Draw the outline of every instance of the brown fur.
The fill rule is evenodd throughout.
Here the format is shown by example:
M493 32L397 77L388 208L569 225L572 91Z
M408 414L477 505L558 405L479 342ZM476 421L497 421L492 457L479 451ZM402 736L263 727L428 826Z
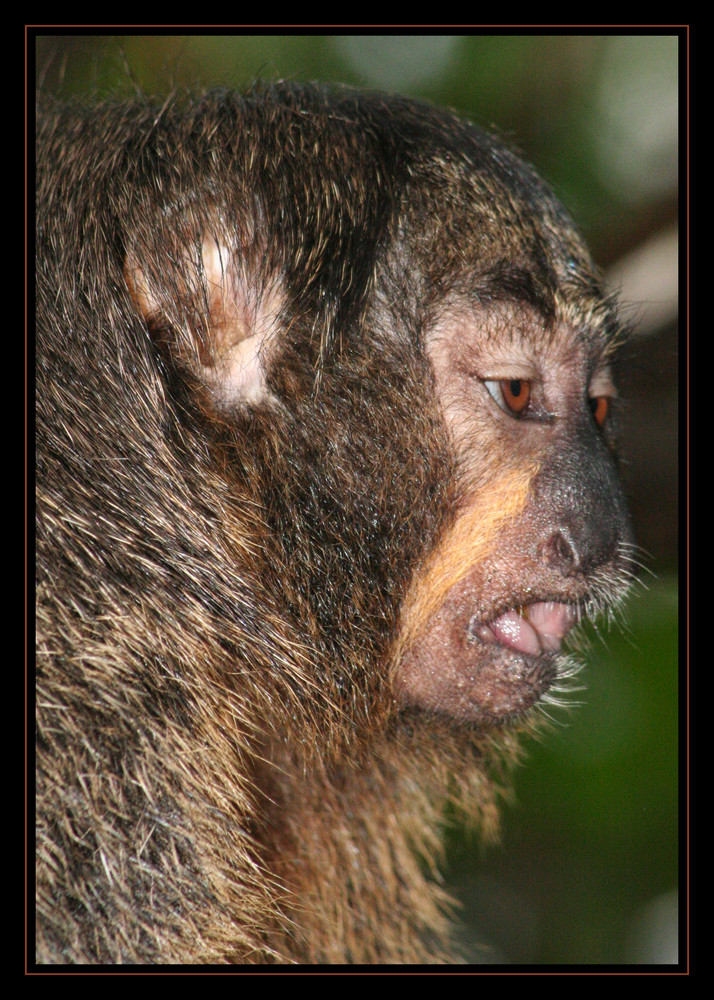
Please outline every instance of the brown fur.
M444 689L429 641L430 623L455 592L458 614L496 615L542 593L587 610L594 574L601 604L618 598L628 577L626 519L611 467L612 442L588 421L585 370L607 354L620 329L576 230L540 180L500 144L454 116L402 99L280 84L249 93L83 107L44 106L38 130L37 325L37 961L43 963L413 963L451 960L449 904L439 882L444 810L450 802L488 838L495 835L509 768L518 757L517 724L557 670L550 662L503 695L504 716L491 718ZM494 344L529 339L563 370L563 419L517 424L485 396L475 369ZM582 487L574 471L591 463L598 473ZM582 537L572 525L575 499L584 510ZM492 655L463 635L468 655ZM608 503L618 530L603 527Z

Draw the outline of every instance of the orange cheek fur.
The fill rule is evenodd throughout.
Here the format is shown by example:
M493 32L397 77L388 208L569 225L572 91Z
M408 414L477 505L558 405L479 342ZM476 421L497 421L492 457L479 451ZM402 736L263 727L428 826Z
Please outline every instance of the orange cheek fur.
M439 547L432 553L424 568L417 576L405 599L397 648L396 663L411 645L443 603L449 591L478 564L488 557L499 543L499 537L505 526L521 515L528 501L532 482L538 470L537 465L518 470L496 484L490 483L462 513Z

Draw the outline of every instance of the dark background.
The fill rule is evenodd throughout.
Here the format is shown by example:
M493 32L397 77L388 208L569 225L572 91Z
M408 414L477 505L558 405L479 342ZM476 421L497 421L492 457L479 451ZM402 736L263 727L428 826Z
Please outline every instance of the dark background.
M175 87L243 86L256 77L333 80L423 97L453 108L510 139L549 181L577 221L636 329L618 387L627 405L623 438L624 474L646 571L620 625L592 636L579 707L557 714L554 730L529 747L529 761L517 772L514 805L505 812L502 845L484 850L457 826L452 829L445 877L463 904L463 942L473 963L672 963L678 959L678 778L678 230L679 120L686 37L672 33L625 35L124 35L40 35L27 43L35 49L38 81L45 90L98 96L141 89L160 96Z

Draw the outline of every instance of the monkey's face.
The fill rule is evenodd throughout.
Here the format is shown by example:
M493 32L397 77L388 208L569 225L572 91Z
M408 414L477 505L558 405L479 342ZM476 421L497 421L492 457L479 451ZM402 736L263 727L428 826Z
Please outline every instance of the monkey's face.
M561 648L570 629L585 616L620 599L630 577L631 530L611 451L611 411L615 394L608 361L611 348L607 337L591 327L544 319L531 307L502 304L485 309L457 302L445 309L427 340L437 391L460 470L460 509L455 524L430 557L408 594L403 615L402 657L394 679L402 702L480 724L497 724L519 716L535 703L568 667Z

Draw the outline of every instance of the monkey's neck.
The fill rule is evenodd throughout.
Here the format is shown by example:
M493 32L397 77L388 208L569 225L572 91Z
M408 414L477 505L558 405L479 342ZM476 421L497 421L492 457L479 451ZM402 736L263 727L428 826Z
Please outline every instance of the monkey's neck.
M462 801L488 838L496 834L500 785L485 769L482 755L484 743L439 721L413 728L403 719L361 761L333 768L314 759L307 768L287 752L272 748L273 760L256 777L270 803L257 836L264 865L283 887L282 906L285 919L268 944L288 961L307 963L364 963L395 964L451 961L449 934L451 901L439 884L443 847L443 822L446 803ZM362 930L376 924L384 930L377 940Z

